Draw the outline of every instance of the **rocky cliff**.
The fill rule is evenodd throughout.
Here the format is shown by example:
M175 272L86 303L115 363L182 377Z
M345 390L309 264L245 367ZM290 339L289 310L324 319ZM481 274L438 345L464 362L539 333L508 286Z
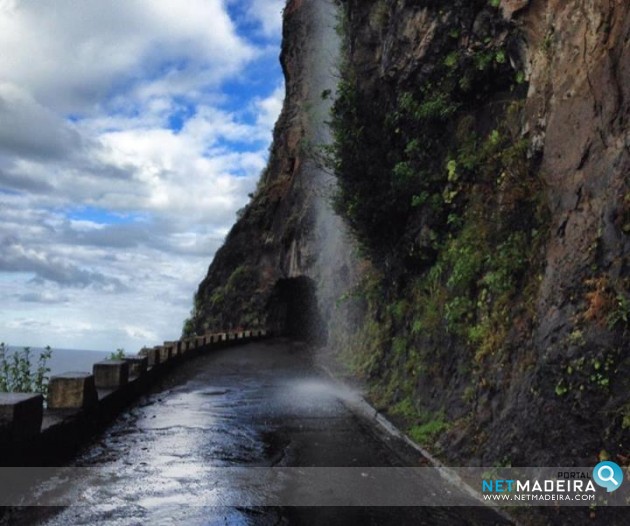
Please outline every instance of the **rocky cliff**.
M338 8L319 0L290 0L286 6L282 60L287 82L287 99L275 130L269 165L254 196L216 256L197 294L194 330L262 324L311 338L326 336L356 374L367 380L373 401L401 421L415 439L452 461L465 464L590 465L603 456L625 462L630 451L630 358L627 351L630 326L629 256L630 212L630 139L628 132L630 93L630 5L624 0L344 0ZM333 71L338 40L341 36L341 55ZM331 120L332 138L323 122Z
M331 209L331 197L334 181L331 172L321 162L321 149L331 141L327 124L336 78L339 37L335 29L337 22L337 7L332 1L293 0L288 2L284 11L283 44L280 58L286 81L286 94L282 112L276 125L268 165L250 202L229 234L224 245L217 253L196 295L192 318L185 329L198 332L233 327L264 327L324 343L330 329L335 330L345 320L348 308L337 305L337 300L353 283L355 271L354 255L344 222Z

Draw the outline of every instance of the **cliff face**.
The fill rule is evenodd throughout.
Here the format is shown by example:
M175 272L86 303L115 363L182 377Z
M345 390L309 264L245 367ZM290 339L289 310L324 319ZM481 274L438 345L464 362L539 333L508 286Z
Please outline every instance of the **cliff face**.
M330 198L334 180L318 160L321 148L331 140L326 122L336 81L334 74L340 39L335 31L336 7L331 1L290 0L285 8L281 61L286 81L286 94L283 108L275 128L269 163L250 202L229 234L224 245L217 253L197 293L190 329L198 332L229 327L267 327L278 332L289 331L295 335L324 342L328 332L343 321L345 308L336 308L336 301L353 281L353 251L343 221L331 211Z
M549 234L544 256L545 270L536 299L537 321L531 335L536 361L532 374L532 395L523 384L513 394L528 407L535 407L523 424L549 430L542 437L552 453L564 447L567 458L592 459L602 448L622 461L630 446L630 356L628 352L629 263L630 141L628 124L630 96L630 7L627 2L533 1L519 16L525 38L527 63L531 63L530 83L524 110L524 131L529 132L532 147L541 152L539 175L545 186L545 195L550 211Z
M591 465L601 455L623 460L630 446L630 360L627 352L630 323L629 263L630 205L630 140L628 133L630 90L630 6L624 0L346 0L340 4L341 59L331 76L337 45L333 5L316 0L291 0L286 6L282 59L287 81L287 98L275 131L269 164L256 193L216 257L197 295L195 330L265 325L308 336L327 334L357 373L368 381L373 401L407 424L413 437L449 458L466 464ZM317 147L332 140L328 162L338 189L318 161ZM332 113L332 139L324 124L329 109L328 90L336 97Z
M452 458L474 463L592 464L598 455L624 458L630 444L628 329L630 298L628 292L629 174L628 124L630 7L626 2L533 0L469 1L350 1L344 2L346 45L342 79L334 112L336 167L341 191L336 208L346 217L375 267L362 289L368 305L354 353L360 371L372 381L374 400L411 423L411 434Z

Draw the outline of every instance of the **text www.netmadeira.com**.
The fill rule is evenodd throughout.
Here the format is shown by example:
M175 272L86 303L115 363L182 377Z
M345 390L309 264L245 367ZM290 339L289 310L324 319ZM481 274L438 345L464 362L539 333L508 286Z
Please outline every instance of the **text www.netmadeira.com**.
M484 494L482 498L486 501L518 502L545 501L577 501L581 502L588 501L595 501L595 494L589 494L567 495L559 494Z

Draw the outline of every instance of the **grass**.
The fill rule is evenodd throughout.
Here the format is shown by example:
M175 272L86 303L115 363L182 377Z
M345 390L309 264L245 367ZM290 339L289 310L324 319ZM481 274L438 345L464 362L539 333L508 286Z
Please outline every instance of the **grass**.
M439 417L438 419L432 420L425 423L412 426L408 432L411 439L422 445L432 445L437 437L449 429L450 425Z

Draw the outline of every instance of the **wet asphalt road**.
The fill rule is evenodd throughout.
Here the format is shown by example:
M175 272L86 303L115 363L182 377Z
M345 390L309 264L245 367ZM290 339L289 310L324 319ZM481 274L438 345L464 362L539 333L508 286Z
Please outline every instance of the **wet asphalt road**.
M349 395L312 365L308 349L298 344L277 340L216 351L183 364L115 421L109 429L83 449L73 466L94 468L110 477L105 485L90 485L78 475L71 482L70 501L82 506L31 509L11 516L11 524L86 525L186 524L197 525L234 524L351 524L479 525L510 524L491 511L481 508L453 507L331 507L325 495L312 498L326 506L309 507L281 506L260 506L260 493L274 494L274 484L255 487L240 484L240 479L228 470L214 472L205 468L321 466L326 467L422 466L419 454L396 439L386 436L371 423L354 414L342 401Z

